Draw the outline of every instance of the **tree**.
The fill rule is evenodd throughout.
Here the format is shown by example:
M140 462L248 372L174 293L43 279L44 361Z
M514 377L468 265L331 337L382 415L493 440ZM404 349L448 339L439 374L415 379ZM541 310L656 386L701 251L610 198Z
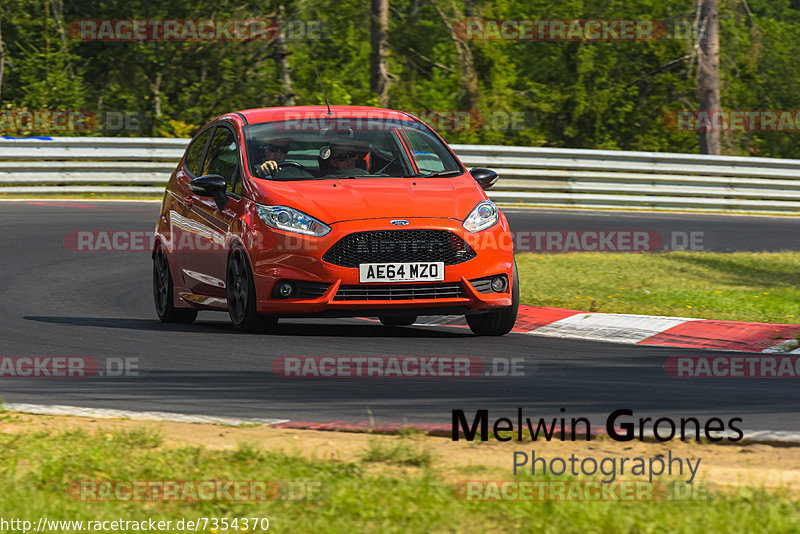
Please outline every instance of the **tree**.
M702 113L706 112L711 117L716 112L720 112L719 41L718 14L717 0L698 0L698 60L697 85L699 100L698 110ZM701 153L706 154L719 155L721 152L720 131L712 125L707 128L698 132L699 149Z
M475 67L474 58L468 42L460 33L455 25L459 22L460 12L454 0L451 0L451 10L454 14L449 16L436 0L430 0L450 33L455 47L464 87L464 94L461 100L461 109L469 111L478 110L480 93L479 88L479 77ZM468 15L472 15L471 9L467 9Z
M388 20L389 4L388 0L371 0L371 16L370 20L371 38L370 77L370 90L378 96L379 105L385 108L388 104L388 90L389 80L387 63L389 50L387 31L388 27Z
M291 106L295 105L296 94L293 85L291 74L291 67L289 59L290 54L287 44L285 30L286 19L284 6L279 6L277 21L280 30L279 30L274 43L275 53L275 59L281 82L282 90L280 97L280 103L284 106Z
M5 62L4 43L2 37L2 19L0 16L0 104L2 101L2 91L3 77Z

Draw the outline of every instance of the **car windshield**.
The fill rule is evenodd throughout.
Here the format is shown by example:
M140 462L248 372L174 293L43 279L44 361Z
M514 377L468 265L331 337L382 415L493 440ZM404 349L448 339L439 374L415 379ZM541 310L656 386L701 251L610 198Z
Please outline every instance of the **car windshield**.
M245 128L248 164L253 175L266 179L281 180L305 180L314 179L424 177L456 176L466 172L444 143L423 124L412 121L365 118L313 118L270 122L249 125ZM269 174L261 168L266 161L274 161L280 165Z

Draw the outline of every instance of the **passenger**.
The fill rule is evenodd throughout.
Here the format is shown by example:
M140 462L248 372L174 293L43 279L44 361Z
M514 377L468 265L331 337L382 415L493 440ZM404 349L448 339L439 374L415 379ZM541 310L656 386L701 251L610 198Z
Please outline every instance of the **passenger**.
M356 147L344 144L335 144L330 147L330 157L326 159L320 158L319 162L320 168L320 177L328 175L337 175L341 174L345 171L358 168L356 163L364 159L366 153L361 151Z

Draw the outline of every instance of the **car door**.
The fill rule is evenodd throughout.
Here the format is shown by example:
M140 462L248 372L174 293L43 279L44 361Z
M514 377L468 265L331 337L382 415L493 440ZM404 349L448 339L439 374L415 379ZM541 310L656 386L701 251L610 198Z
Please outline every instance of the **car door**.
M241 213L242 203L242 174L240 166L240 155L241 145L232 126L223 122L216 125L207 148L202 168L202 175L216 174L223 177L227 184L228 203L221 211L212 198L204 197L191 193L191 202L189 217L193 231L194 253L184 255L186 261L183 272L187 285L194 294L200 296L213 297L201 303L212 306L225 305L225 274L227 266L227 235L234 219Z
M167 215L169 221L168 248L172 254L172 267L176 285L180 287L188 287L187 281L183 271L186 266L188 257L194 253L195 232L191 217L191 204L195 201L189 187L189 181L201 175L207 147L214 129L213 125L199 133L190 144L187 149L183 164L176 172L174 188L169 191L173 198L169 204L170 208Z

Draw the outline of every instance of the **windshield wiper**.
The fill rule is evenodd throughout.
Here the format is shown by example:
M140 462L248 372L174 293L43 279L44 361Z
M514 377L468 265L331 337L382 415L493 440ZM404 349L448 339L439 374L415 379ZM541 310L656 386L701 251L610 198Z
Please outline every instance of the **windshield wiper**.
M417 174L416 177L423 177L427 178L431 177L435 177L452 176L461 174L461 170L449 170L445 171L434 172L427 174Z

